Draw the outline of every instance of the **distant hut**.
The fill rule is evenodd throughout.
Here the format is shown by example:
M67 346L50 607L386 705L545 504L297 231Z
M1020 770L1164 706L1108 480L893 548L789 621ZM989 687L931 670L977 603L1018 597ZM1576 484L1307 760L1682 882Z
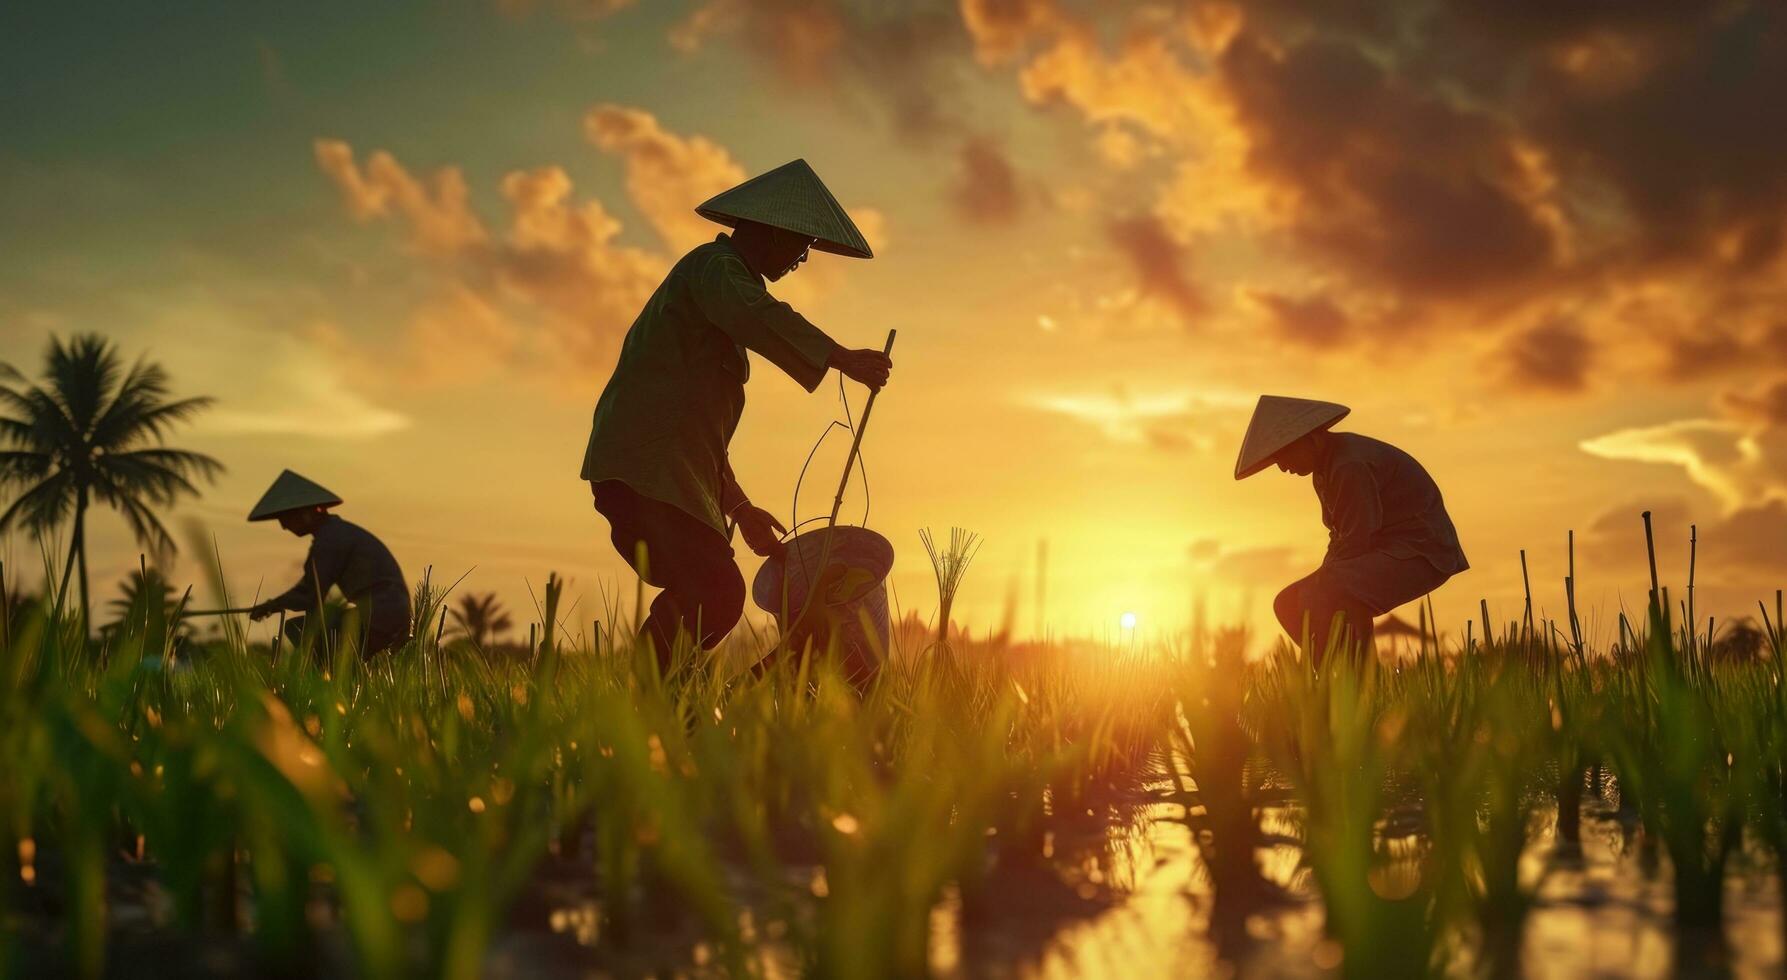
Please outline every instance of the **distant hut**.
M1376 621L1374 628L1375 644L1378 655L1395 658L1417 655L1422 645L1422 631L1391 613Z

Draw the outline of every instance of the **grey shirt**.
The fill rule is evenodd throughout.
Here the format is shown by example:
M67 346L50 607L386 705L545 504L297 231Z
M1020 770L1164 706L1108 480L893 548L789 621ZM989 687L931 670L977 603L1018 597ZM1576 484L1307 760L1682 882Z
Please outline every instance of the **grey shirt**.
M1375 552L1398 558L1423 558L1442 574L1453 575L1469 567L1438 487L1422 466L1409 454L1387 443L1354 433L1331 433L1318 457L1312 480L1331 539L1323 565Z
M407 624L410 616L409 594L403 573L389 549L368 531L330 513L313 534L302 581L267 602L275 608L297 611L314 611L333 586L339 588L344 596L359 608L371 628L393 628Z

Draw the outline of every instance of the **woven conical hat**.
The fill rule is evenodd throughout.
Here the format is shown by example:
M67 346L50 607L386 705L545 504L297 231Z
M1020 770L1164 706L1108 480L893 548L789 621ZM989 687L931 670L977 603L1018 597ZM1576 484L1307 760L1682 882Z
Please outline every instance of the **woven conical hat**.
M1262 395L1258 402L1242 443L1235 470L1235 479L1244 479L1269 465L1274 454L1311 432L1331 427L1350 412L1349 408L1335 403L1280 396Z
M820 250L856 258L873 258L872 252L864 237L815 172L803 159L796 159L718 194L695 209L702 217L733 228L742 219L791 231L817 240L813 247Z
M285 512L304 508L337 506L342 503L340 498L321 486L289 470L282 471L247 517L250 522L272 519Z

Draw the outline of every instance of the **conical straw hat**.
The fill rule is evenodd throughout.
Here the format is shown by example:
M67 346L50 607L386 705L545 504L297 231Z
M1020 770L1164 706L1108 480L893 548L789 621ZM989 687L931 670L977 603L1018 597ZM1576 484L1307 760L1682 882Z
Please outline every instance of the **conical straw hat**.
M285 512L304 508L337 506L342 503L341 499L326 489L288 469L281 472L247 517L250 522L272 519Z
M1235 479L1241 480L1265 468L1276 453L1311 432L1331 427L1351 411L1345 406L1328 402L1280 396L1263 395L1259 399L1242 443L1235 470Z
M779 228L816 239L815 249L856 258L873 258L872 252L864 237L815 172L803 159L797 159L744 182L711 198L695 209L702 217L733 228L742 219Z

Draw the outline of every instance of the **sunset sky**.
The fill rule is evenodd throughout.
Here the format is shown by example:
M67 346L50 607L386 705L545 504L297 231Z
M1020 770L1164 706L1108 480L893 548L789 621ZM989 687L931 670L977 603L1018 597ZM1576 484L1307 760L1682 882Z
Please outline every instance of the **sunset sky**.
M1019 633L1032 631L1039 541L1047 540L1046 622L1055 632L1112 633L1128 610L1144 635L1181 628L1200 595L1215 620L1263 619L1274 591L1318 562L1326 538L1309 482L1271 471L1237 484L1233 457L1259 393L1322 398L1353 407L1342 427L1395 442L1422 461L1440 484L1473 567L1434 596L1452 633L1486 596L1499 620L1517 617L1524 546L1542 611L1561 613L1566 532L1576 529L1581 599L1604 640L1619 603L1642 610L1646 579L1640 510L1655 511L1666 583L1685 585L1688 523L1698 524L1702 608L1740 616L1787 579L1787 14L1775 2L1204 2L1133 4L1000 0L892 4L831 0L439 0L417 4L45 3L0 8L0 358L34 375L49 336L97 331L169 368L177 391L219 399L176 443L216 455L229 472L186 512L214 533L236 588L265 595L295 580L305 544L243 516L283 466L346 497L341 513L386 538L406 570L498 592L524 623L548 570L570 575L583 622L633 586L578 475L592 410L630 321L676 257L719 231L691 209L716 191L799 156L812 163L875 246L872 262L821 254L773 289L846 346L875 347L896 327L895 371L866 438L870 525L894 541L899 604L929 615L937 598L916 530L961 525L985 537L957 607L973 627L995 627L1014 597ZM751 497L787 520L800 463L840 406L835 373L813 396L760 360L731 458ZM138 560L122 521L101 512L91 531L97 599ZM834 434L808 471L798 516L825 513L847 445ZM39 565L35 543L16 534L2 546L8 569ZM190 581L200 566L184 552L172 577ZM860 485L844 512L862 520Z

